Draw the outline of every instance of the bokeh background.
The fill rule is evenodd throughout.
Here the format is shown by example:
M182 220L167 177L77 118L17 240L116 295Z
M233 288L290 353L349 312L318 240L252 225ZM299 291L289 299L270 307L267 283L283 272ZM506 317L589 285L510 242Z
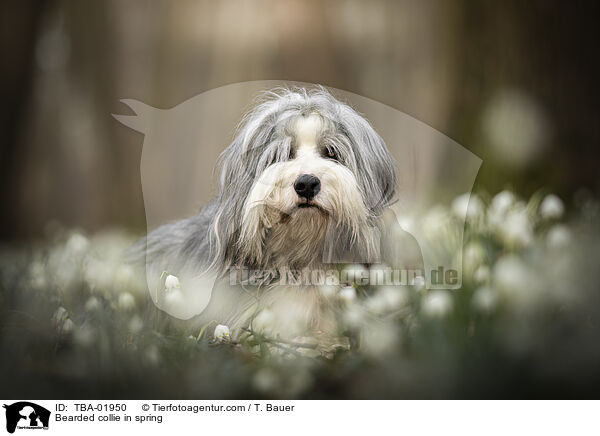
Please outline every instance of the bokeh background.
M484 161L476 185L492 193L511 186L527 196L543 185L571 202L598 191L599 106L597 80L600 73L596 59L598 6L593 2L578 2L575 6L546 1L471 2L467 1L260 1L20 1L6 0L0 5L1 89L2 94L0 176L3 204L0 225L1 240L22 241L41 238L50 220L92 231L110 226L145 227L139 168L142 137L116 122L109 114L125 112L118 100L129 97L159 108L170 108L202 92L236 82L271 79L316 83L342 89L385 103L428 124L481 157Z
M4 1L0 5L0 194L0 392L8 396L38 398L520 398L597 397L600 387L600 319L599 167L597 27L597 2L517 1L218 1ZM139 170L143 136L117 122L111 115L130 113L119 100L128 97L158 108L171 108L200 93L226 85L258 79L318 83L379 101L426 123L483 159L471 199L464 195L436 209L422 222L443 241L455 245L464 229L463 288L459 291L426 290L417 283L398 293L355 285L331 295L347 335L326 350L311 342L281 344L259 330L234 343L220 343L203 327L184 325L155 310L134 268L121 262L123 251L147 229ZM176 295L162 281L155 290L168 299ZM246 98L230 102L241 110L249 105ZM212 171L214 162L206 161L206 171Z

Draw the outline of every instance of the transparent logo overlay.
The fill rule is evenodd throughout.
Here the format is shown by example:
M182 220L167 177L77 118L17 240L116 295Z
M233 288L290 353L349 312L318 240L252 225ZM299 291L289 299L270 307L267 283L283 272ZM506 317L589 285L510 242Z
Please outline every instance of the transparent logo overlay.
M367 120L384 141L393 158L397 177L396 200L389 208L388 215L393 218L382 223L394 234L400 234L397 245L400 252L407 238L418 246L422 259L422 269L399 268L386 264L380 255L369 259L370 268L349 268L343 259L333 261L333 267L306 271L257 271L241 266L233 267L225 279L232 285L243 283L254 285L262 283L289 285L341 285L350 282L366 285L411 285L420 280L427 289L460 289L462 282L462 253L464 224L467 216L468 200L482 161L475 155L438 131L400 111L362 96L336 89L328 89L335 98L351 106ZM113 115L118 121L144 135L141 162L141 178L148 233L167 223L194 216L217 195L220 174L215 170L220 154L232 141L242 118L262 92L278 87L300 87L313 88L313 84L278 81L253 81L228 85L195 96L170 109L159 109L129 98L121 101L135 113L131 115ZM178 318L187 319L203 312L210 300L217 277L210 272L194 279L194 286L186 286L185 278L180 277L181 299L176 305L161 296L165 286L165 276L178 274L166 268L157 272L155 268L147 268L147 281L152 299L159 308ZM449 209L452 205L454 225L448 226L446 216L440 211ZM464 200L458 208L455 200L458 196ZM353 270L355 275L349 278L347 270ZM357 279L356 270L362 271ZM174 246L178 236L174 234Z

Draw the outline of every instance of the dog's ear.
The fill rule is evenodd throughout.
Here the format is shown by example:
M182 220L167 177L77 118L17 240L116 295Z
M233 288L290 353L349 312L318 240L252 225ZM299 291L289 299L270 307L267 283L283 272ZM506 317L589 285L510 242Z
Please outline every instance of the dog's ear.
M228 198L240 196L245 190L249 191L254 178L254 175L249 166L248 162L244 159L243 144L243 138L241 133L233 141L223 152L219 158L219 163L218 167L220 172L220 195Z
M374 165L373 171L376 176L377 183L380 187L379 192L379 198L375 200L374 204L372 206L373 210L382 210L393 203L396 192L396 174L393 159L386 146L383 140L373 131L377 136L379 143L377 146L380 153L380 161L371 163Z
M353 145L353 149L356 157L357 177L365 194L364 198L368 207L374 214L378 215L393 202L396 191L396 177L394 161L383 140L377 133L366 119L347 105L342 110L342 119L348 120L344 123L345 133Z
M209 230L209 237L211 241L212 255L214 262L225 262L234 261L231 248L236 244L242 228L242 219L244 212L245 201L254 183L255 176L249 169L250 164L244 157L244 140L245 132L241 131L227 148L223 152L219 158L218 171L220 171L219 195L215 201L215 216Z

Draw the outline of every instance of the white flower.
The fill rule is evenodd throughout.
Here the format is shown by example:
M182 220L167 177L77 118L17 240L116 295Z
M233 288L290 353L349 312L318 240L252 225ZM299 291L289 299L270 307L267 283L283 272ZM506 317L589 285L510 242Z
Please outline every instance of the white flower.
M530 303L534 296L535 286L535 281L524 262L515 255L509 255L499 259L494 267L493 282L496 289L506 298L517 303Z
M481 265L475 270L473 277L476 283L482 283L488 281L490 277L490 268L486 265Z
M131 283L135 278L134 270L132 266L123 264L118 266L115 273L114 280L115 284L124 287L130 287Z
M451 223L451 217L448 211L442 206L438 205L430 209L423 218L420 223L422 231L431 238L441 237L448 229Z
M179 280L176 276L172 275L168 275L165 280L165 286L167 291L180 288L180 284Z
M109 263L92 258L90 258L86 263L84 273L85 280L86 280L92 289L110 289L113 283L112 282L113 270Z
M487 253L484 246L477 242L469 242L465 248L463 256L464 266L468 271L475 271L477 267L485 261Z
M509 255L498 259L494 268L494 281L498 288L514 289L518 289L520 290L526 288L528 280L528 272L526 267L522 260L520 260L516 255Z
M491 209L495 212L502 214L506 213L507 210L513 205L515 201L515 197L513 193L507 190L504 190L497 194L493 199L491 203Z
M421 291L425 289L425 278L421 276L416 276L411 282L411 284L414 288L417 291Z
M275 317L273 313L268 309L264 309L253 319L250 326L253 331L262 334L270 334L272 329L275 322Z
M368 299L366 305L369 310L374 313L381 314L399 309L407 303L409 299L408 290L402 287L386 287L388 286L380 288L373 298Z
M383 298L381 298L377 295L376 295L366 300L365 307L371 312L377 314L385 314L388 310L386 303Z
M484 208L483 202L481 200L476 194L466 193L455 198L452 203L452 210L455 216L459 218L465 217L468 219L473 219L477 217L482 215Z
M75 325L69 317L69 313L65 308L61 306L55 312L53 316L53 320L56 326L57 330L61 333L70 333L74 329Z
M340 300L347 304L350 304L356 300L356 290L351 286L348 286L344 287L339 291L338 296Z
M432 317L444 317L453 309L453 299L447 291L439 290L435 290L428 293L424 298L422 304L422 308L425 315Z
M495 307L497 303L497 295L493 289L487 286L485 286L477 289L474 293L472 303L474 307L482 312L487 313L491 312Z
M349 307L344 312L344 321L346 325L353 328L357 328L362 326L365 319L365 315L364 310L361 306L357 305L353 305Z
M527 215L525 207L512 210L508 212L500 229L501 236L502 236L506 243L513 245L519 245L524 246L529 244L533 239L533 226Z
M69 333L74 330L75 325L71 319L66 319L62 325L61 330L62 333Z
M222 342L229 341L230 339L230 330L228 326L219 324L215 327L214 334L214 340L221 343Z
M61 305L55 312L53 316L53 320L58 323L62 323L63 322L67 319L69 315L67 310L63 307Z
M466 216L467 211L470 197L470 193L464 193L453 200L451 205L454 215L460 218Z
M86 302L85 306L85 310L89 312L94 311L100 308L100 303L96 297L92 296Z
M552 227L549 231L547 235L546 239L548 246L558 248L563 247L569 244L571 237L571 233L567 226L560 224Z
M123 293L119 296L118 305L120 309L125 310L131 310L135 305L135 301L133 296L129 293L125 292L126 293Z
M142 320L139 316L135 315L131 319L129 323L128 328L131 333L138 333L142 330L143 326L144 325Z
M562 200L555 195L551 194L545 197L540 205L539 211L542 217L546 219L555 219L559 218L563 215L564 211L564 206Z
M81 234L77 233L73 233L69 238L66 245L68 251L74 254L81 254L86 251L89 245L89 242L87 238Z

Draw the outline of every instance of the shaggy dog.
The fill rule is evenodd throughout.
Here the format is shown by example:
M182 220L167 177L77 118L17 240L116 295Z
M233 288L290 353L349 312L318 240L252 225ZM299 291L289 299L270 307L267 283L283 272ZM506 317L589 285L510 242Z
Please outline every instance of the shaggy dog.
M137 253L145 253L148 283L156 282L164 270L181 278L181 287L194 292L205 292L206 283L197 279L203 274L212 274L217 278L208 307L201 315L201 319L229 325L233 330L250 327L257 318L274 334L289 337L317 330L335 333L337 328L331 300L323 296L323 286L296 280L306 271L325 271L342 264L370 264L383 262L396 268L422 269L421 254L415 240L400 229L388 208L394 199L396 179L394 162L382 139L365 119L349 106L337 100L323 87L310 88L279 89L265 93L263 101L245 116L234 140L220 156L220 190L218 196L195 216L163 226L152 232L136 247ZM232 270L239 281L231 283ZM251 285L244 277L254 277ZM249 271L248 275L234 272Z

